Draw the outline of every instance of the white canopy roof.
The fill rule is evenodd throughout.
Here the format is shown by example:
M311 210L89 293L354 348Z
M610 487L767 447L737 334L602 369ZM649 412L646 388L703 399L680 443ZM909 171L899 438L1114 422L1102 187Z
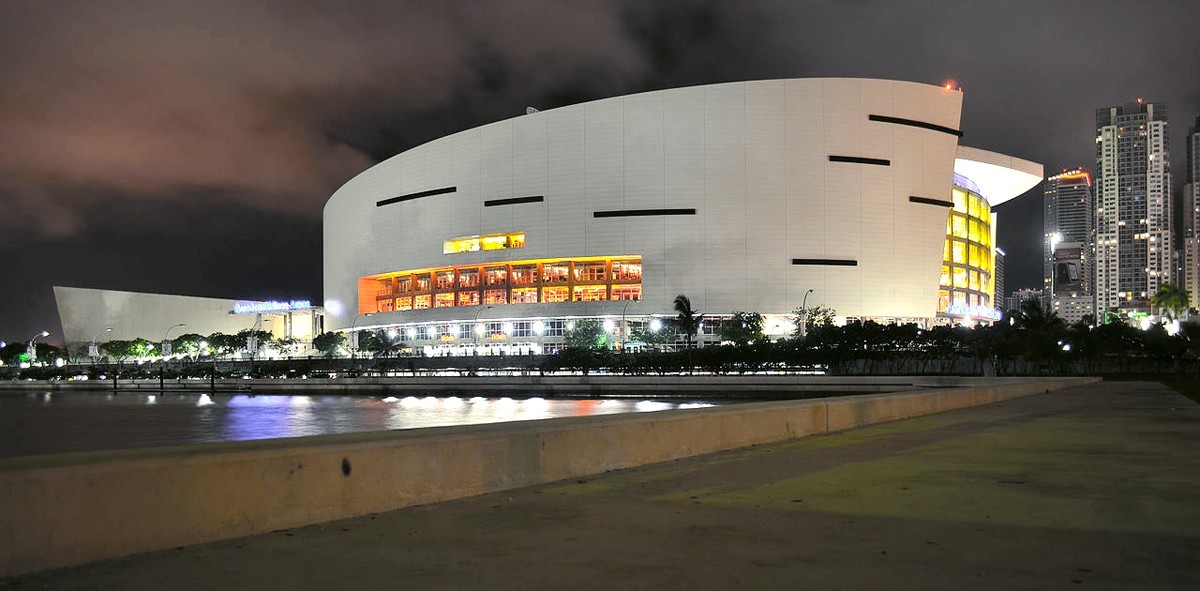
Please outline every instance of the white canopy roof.
M1043 179L1043 165L1029 161L998 153L960 145L957 150L954 172L967 178L976 184L991 206L995 206L1010 200L1026 192L1038 184Z

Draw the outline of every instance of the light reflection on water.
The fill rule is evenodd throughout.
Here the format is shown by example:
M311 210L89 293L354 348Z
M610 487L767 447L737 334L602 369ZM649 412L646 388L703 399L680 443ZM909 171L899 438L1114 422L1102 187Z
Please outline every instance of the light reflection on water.
M0 394L0 457L66 452L274 438L485 423L632 412L643 412L712 406L711 402L625 399L566 399L487 397L278 395L60 393Z

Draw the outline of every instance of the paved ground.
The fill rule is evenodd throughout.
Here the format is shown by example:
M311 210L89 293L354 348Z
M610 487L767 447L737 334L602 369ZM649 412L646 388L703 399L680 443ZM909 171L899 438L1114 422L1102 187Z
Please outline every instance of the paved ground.
M622 472L583 481L553 484L254 537L139 556L0 582L0 589L432 589L481 588L754 589L1167 588L1200 589L1200 406L1156 383L1106 383L843 433Z

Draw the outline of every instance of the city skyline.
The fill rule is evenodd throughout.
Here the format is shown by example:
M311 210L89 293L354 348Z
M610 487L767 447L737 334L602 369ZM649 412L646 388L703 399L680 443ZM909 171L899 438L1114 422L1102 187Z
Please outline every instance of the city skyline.
M4 260L0 339L16 340L55 322L50 284L228 297L321 299L320 210L335 188L375 162L446 133L521 114L526 106L548 108L657 88L739 80L822 76L877 77L936 83L952 78L964 88L964 141L1044 163L1048 170L1091 164L1093 110L1143 97L1168 104L1178 122L1200 115L1200 81L1186 78L1188 56L1200 54L1200 42L1185 33L1198 8L1173 1L1134 15L1120 11L1123 2L940 7L935 16L933 5L876 6L685 3L649 7L619 2L597 2L568 13L552 3L389 8L363 3L335 12L314 8L283 14L261 4L230 11L165 3L60 16L34 3L8 3L3 46L11 59L1 66L18 90L0 101L0 125L9 140L0 162L11 183L0 192L0 260ZM1041 281L1041 199L1027 195L998 208L1009 290ZM1127 30L1130 43L1100 43L1084 31ZM1176 170L1182 170L1181 129L1174 134ZM1151 13L1180 15L1161 22ZM1121 72L1101 81L1098 72ZM553 32L535 25L554 21Z

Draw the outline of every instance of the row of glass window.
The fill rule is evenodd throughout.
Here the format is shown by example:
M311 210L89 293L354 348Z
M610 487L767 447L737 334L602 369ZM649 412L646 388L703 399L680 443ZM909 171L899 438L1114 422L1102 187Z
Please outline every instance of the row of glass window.
M641 285L632 285L628 285L525 288L462 291L408 296L397 296L387 295L377 298L379 312L400 311L485 305L525 304L571 302L620 301L632 300L637 301L641 299Z

